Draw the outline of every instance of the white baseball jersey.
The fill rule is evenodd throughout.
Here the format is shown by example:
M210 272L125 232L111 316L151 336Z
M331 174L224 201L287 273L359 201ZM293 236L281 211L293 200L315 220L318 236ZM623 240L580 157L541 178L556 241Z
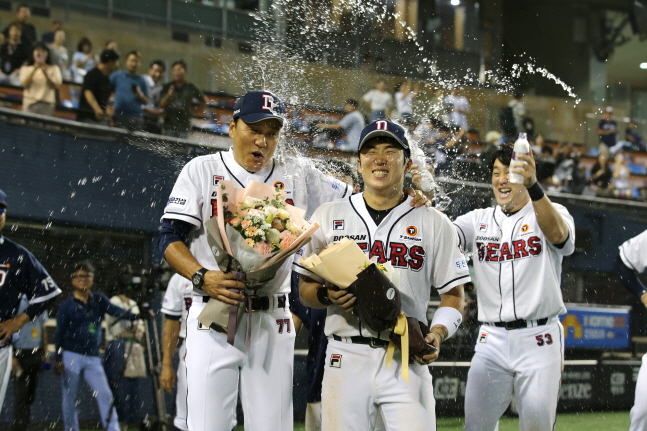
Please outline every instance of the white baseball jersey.
M164 297L161 310L164 314L180 319L180 331L179 336L186 339L186 322L189 308L191 307L193 286L192 282L176 273L170 278Z
M644 273L647 266L647 230L646 230L637 236L626 241L619 247L621 259L625 265L639 273Z
M207 234L203 222L216 215L216 188L220 180L230 180L235 182L237 187L243 188L252 180L262 183L269 183L282 189L286 194L286 202L306 211L306 218L321 204L349 195L352 191L348 185L324 174L304 159L294 159L287 162L274 159L263 169L255 173L248 172L235 162L232 148L228 151L194 158L185 165L177 179L161 219L175 219L190 223L196 227L188 239L189 250L201 265L208 269L219 269L207 242ZM269 295L290 292L290 273L292 260L288 259L277 273L275 278L263 288L264 294ZM206 295L205 291L195 291L200 295Z
M478 320L482 322L507 322L520 319L532 320L556 316L566 312L561 293L561 266L563 257L573 253L575 244L575 231L573 219L565 207L556 203L552 204L567 224L569 231L568 239L561 249L547 241L538 224L532 203L530 200L520 211L508 216L499 207L474 210L456 219L454 223L457 228L460 243L464 251L472 253L476 286L478 295Z
M434 209L423 207L415 209L410 206L411 196L395 207L377 227L368 212L361 193L320 206L311 217L321 225L305 248L305 256L319 251L328 244L337 242L346 237L353 239L371 258L376 255L380 263L389 261L399 273L402 310L408 316L427 323L426 311L432 287L440 294L445 293L457 285L470 281L467 265L458 244L455 230L446 216ZM325 335L379 337L379 334L362 325L358 318L332 304L328 309L325 327ZM295 259L295 270L323 283L322 279L297 264ZM387 333L382 338L389 338Z

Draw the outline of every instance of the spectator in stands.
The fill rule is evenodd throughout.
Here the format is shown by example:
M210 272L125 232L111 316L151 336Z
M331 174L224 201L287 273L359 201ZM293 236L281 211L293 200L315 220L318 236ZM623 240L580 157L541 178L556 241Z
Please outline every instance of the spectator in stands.
M148 104L148 88L146 82L142 76L137 73L141 63L141 54L137 51L131 51L126 55L125 62L126 70L116 71L110 77L110 82L114 90L115 96L115 109L113 118L115 127L139 130L143 130L143 112L142 105Z
M612 183L614 188L614 195L620 197L627 198L631 196L630 182L629 181L631 173L627 163L627 159L624 153L620 152L615 155L614 160Z
M56 317L57 323L55 336L56 360L54 367L55 373L62 376L62 413L65 431L79 430L78 417L76 408L77 402L76 397L81 378L85 380L92 390L99 408L101 423L106 431L119 431L118 415L113 405L113 398L99 354L99 347L101 343L102 323L105 313L131 321L138 319L136 315L112 304L105 294L98 292L92 292L95 270L91 264L84 262L75 265L71 275L72 295L61 304Z
M119 53L118 46L117 42L113 40L108 40L104 45L104 49L109 49L113 50L118 53Z
M163 120L164 109L160 105L163 86L161 82L164 76L166 64L161 60L156 60L151 63L147 74L143 75L148 88L148 102L144 108L144 130L150 133L161 134L162 130L161 123Z
M609 152L611 148L615 146L616 143L618 127L616 121L612 119L613 107L607 106L603 115L603 117L599 122L596 131L599 135L600 141L600 152Z
M21 24L16 22L9 25L8 30L8 39L0 48L0 60L2 67L2 71L4 75L3 80L12 85L20 86L20 81L18 71L29 57L31 52L28 46L21 42Z
M46 45L41 42L37 42L34 46L32 53L32 57L27 64L20 69L20 82L24 89L23 94L23 110L33 113L44 115L53 116L55 112L56 100L56 93L59 87L62 83L62 77L61 72L58 66L52 64L50 53Z
M171 69L173 81L165 84L162 90L163 97L160 104L165 111L165 134L169 136L181 138L188 138L191 127L191 118L193 115L193 105L196 101L199 105L198 110L202 115L206 108L206 101L202 92L193 84L186 81L187 66L184 61L180 60L173 63Z
M449 126L457 126L465 130L469 129L466 115L469 111L470 107L469 101L465 96L459 95L459 90L456 86L451 89L451 94L445 98L443 102L447 109L451 111L449 118Z
M63 80L70 80L70 73L68 65L69 61L69 54L67 48L65 47L66 35L61 28L54 33L54 42L48 45L52 61L53 64L58 66L62 74Z
M443 122L434 116L430 116L424 121L419 124L414 131L414 137L419 143L422 148L427 147L434 143L440 136L439 127Z
M29 5L23 3L18 6L17 11L16 19L15 23L20 24L21 30L21 41L28 51L37 39L36 30L32 23L28 22L31 16L31 10ZM9 32L11 24L3 32L5 38L9 38L10 36Z
M317 126L322 129L343 129L345 136L345 144L341 149L357 152L359 144L359 140L361 133L365 126L364 116L358 110L359 104L357 100L353 99L348 99L345 103L345 108L346 115L337 123L318 123Z
M117 317L105 314L106 329L105 334L107 345L104 355L103 364L108 382L113 395L119 419L127 428L127 424L134 424L144 418L140 414L139 383L137 378L124 376L127 357L142 355L139 362L143 362L143 350L140 344L144 334L144 323L141 319L133 322ZM135 314L140 313L137 303L126 295L127 290L124 286L122 293L111 297L110 302L115 306Z
M553 176L553 183L557 190L562 192L580 194L585 187L586 181L585 174L580 167L580 158L581 154L575 149L573 145L568 142L564 142L560 148L556 157L555 168L555 172Z
M83 83L84 78L88 72L94 68L96 64L96 59L92 52L92 42L86 37L82 37L77 45L77 51L73 54L71 67L72 77L75 83Z
M30 420L31 407L34 401L38 380L38 375L42 368L42 364L49 362L47 349L48 341L45 325L48 319L48 311L43 311L40 315L26 323L18 333L18 340L14 345L14 356L12 360L12 372L14 376L14 424L11 431L27 431ZM23 295L21 301L18 313L24 312L29 306L28 297Z
M413 125L413 116L412 112L413 108L413 100L418 94L416 89L412 89L412 81L410 78L399 84L398 89L395 93L396 106L401 120L405 125Z
M643 141L642 137L640 135L637 130L637 120L632 119L629 123L628 127L625 132L625 140L631 143L633 150L640 151L646 151Z
M57 20L52 21L51 30L52 31L47 32L42 35L41 40L44 43L49 45L50 44L54 43L55 35L56 32L63 29L63 23L62 21L57 19Z
M613 174L609 157L609 154L604 152L599 154L597 159L591 170L590 182L595 188L596 196L608 196L610 191L610 187Z
M497 131L492 130L487 133L485 138L486 142L486 147L482 153L480 154L480 158L484 166L490 166L492 163L492 158L494 154L500 146L502 141L503 135Z
M385 91L386 83L384 79L380 78L377 82L376 89L371 90L362 96L361 100L370 106L371 111L370 118L371 122L378 120L384 119L389 117L390 111L393 105L393 99L391 94Z
M526 133L523 121L526 115L526 110L522 100L524 96L520 93L515 93L514 99L509 102L508 106L512 108L515 126L517 130L517 133Z
M545 161L554 163L555 161L554 157L553 156L553 148L547 145L545 145L541 147L541 151L540 155L543 161L544 160Z
M77 115L77 121L98 124L107 124L108 119L112 117L114 110L109 104L109 99L113 89L109 77L118 67L119 54L112 50L105 50L101 53L99 65L87 73L83 82L81 93L79 108Z

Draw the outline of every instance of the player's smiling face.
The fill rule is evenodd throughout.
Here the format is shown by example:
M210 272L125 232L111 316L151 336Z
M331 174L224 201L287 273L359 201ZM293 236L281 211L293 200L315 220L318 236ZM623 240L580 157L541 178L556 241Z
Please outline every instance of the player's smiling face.
M236 162L242 167L250 172L258 172L269 163L273 156L279 141L280 133L282 125L278 119L270 118L254 123L246 123L240 119L237 121L231 120L230 125L229 135L233 140L233 151Z
M366 143L362 148L359 155L358 172L362 177L366 187L379 192L387 192L391 190L397 193L401 192L403 187L404 175L409 171L411 164L410 158L405 161L405 154L403 149L395 143L388 141L384 142L377 138Z
M497 204L502 207L503 212L515 212L525 206L529 199L528 193L523 184L515 184L509 182L509 167L504 164L498 159L496 159L493 166L492 179L492 185Z

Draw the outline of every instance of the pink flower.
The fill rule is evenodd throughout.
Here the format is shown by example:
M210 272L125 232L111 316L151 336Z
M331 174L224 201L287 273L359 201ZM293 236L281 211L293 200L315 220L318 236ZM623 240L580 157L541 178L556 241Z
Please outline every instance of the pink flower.
M281 232L280 236L281 240L279 247L282 249L286 249L292 245L297 238L297 237L288 231L287 230L282 232Z
M254 249L261 254L270 254L271 252L271 246L265 242L261 241L254 244Z
M244 219L247 215L247 211L245 210L240 210L237 215L239 218Z
M249 228L251 223L250 222L249 220L243 220L241 223L242 228L245 229Z
M235 217L228 222L233 226L238 226L241 222L240 218L236 217Z
M288 238L296 239L296 236L289 231L287 230L285 230L281 232L279 236L281 240Z
M264 219L265 217L265 215L263 211L253 208L248 211L248 213L251 215L258 215L263 217Z

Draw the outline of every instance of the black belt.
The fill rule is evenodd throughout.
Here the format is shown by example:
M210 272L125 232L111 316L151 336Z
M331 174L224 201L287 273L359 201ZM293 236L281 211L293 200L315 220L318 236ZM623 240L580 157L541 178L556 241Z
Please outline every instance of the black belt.
M270 303L271 305L270 297L266 296L250 296L251 300L251 310L246 306L246 312L253 311L251 312L268 311L270 308ZM279 295L277 298L278 305L277 308L285 308L286 302L286 295ZM203 296L203 302L206 303L210 300L210 296Z
M502 327L508 330L513 330L518 329L527 328L528 326L527 320L519 319L518 320L506 322L496 322L490 323L497 327ZM548 322L548 318L536 319L536 326L543 326Z
M365 337L359 336L345 337L341 337L333 334L332 338L337 341L344 341L344 338L350 338L351 343L356 344L360 344L369 345L374 348L387 347L390 341L383 340L378 338Z

